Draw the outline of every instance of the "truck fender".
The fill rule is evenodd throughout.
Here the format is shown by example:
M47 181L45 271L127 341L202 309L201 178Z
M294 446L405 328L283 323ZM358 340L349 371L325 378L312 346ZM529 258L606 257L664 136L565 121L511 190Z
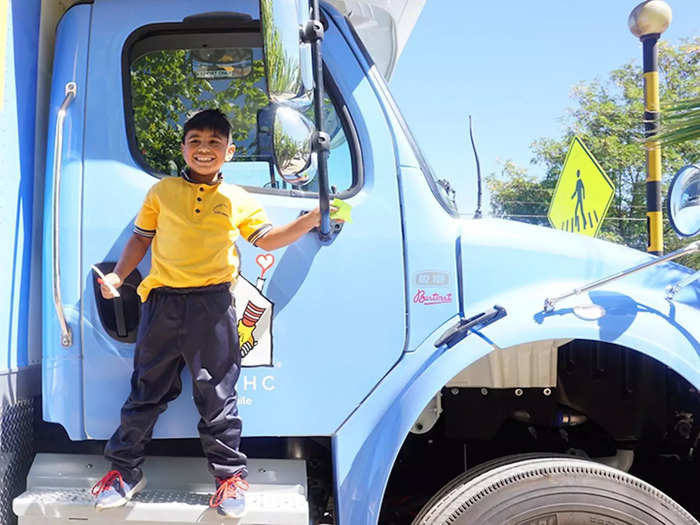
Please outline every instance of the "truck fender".
M339 428L333 437L334 472L337 490L338 524L377 524L385 488L395 460L408 432L430 399L457 373L492 350L491 344L474 333L448 350L445 346L436 348L433 343L446 330L457 322L456 316L430 335L414 352L406 353L356 410Z
M583 339L614 343L646 354L672 369L696 387L700 387L700 339L697 308L681 302L668 302L659 289L625 285L592 292L578 299L604 307L605 315L597 320L583 320L574 313L576 302L563 304L551 313L545 313L542 308L548 287L559 291L567 289L572 283L559 282L552 285L534 284L474 303L470 311L485 311L495 303L505 306L509 315L461 341L452 348L435 348L433 343L448 328L458 321L455 317L425 340L415 352L405 354L393 369L337 431L334 437L334 464L337 487L339 523L375 524L378 519L384 493L394 462L409 431L428 402L447 382L469 365L496 348L504 348L533 341L555 339Z
M536 283L486 299L473 306L477 310L498 301L506 307L509 315L484 329L480 332L500 349L527 342L564 338L609 342L641 352L669 367L698 389L700 385L700 314L697 306L696 288L686 288L678 301L667 301L662 287L650 286L645 282L622 280L563 301L551 313L543 310L544 299L581 286L581 282ZM588 305L600 306L605 314L598 319L584 319L575 308Z

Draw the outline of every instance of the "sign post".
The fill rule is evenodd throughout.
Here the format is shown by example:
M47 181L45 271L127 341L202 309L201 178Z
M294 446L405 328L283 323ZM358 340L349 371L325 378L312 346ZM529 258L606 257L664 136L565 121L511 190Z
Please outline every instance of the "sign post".
M605 173L593 156L578 137L574 137L565 160L563 168L555 189L547 216L553 228L593 236L597 234L614 194L614 186L611 180Z

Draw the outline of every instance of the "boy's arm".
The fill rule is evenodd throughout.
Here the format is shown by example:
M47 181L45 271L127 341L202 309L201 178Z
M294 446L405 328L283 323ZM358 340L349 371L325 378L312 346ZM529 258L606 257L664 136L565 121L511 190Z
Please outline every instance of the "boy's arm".
M136 267L143 258L152 241L152 238L133 233L127 243L113 272L109 273L105 275L105 281L109 282L115 288L119 288L122 284L124 280ZM109 299L113 297L112 293L107 286L101 283L101 293L104 298Z
M255 242L256 246L268 251L274 250L291 244L315 227L320 226L320 209L316 208L308 213L301 216L286 225L272 228L262 237Z

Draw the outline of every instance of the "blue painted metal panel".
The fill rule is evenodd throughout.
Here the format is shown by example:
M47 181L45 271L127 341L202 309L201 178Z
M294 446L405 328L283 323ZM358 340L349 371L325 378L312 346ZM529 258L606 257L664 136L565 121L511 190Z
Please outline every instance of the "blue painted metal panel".
M403 350L406 316L397 176L398 170L392 139L385 116L367 77L331 24L324 40L324 58L351 113L361 142L365 182L363 189L349 200L354 208L353 224L348 224L332 244L322 247L313 233L287 249L275 252L277 263L266 275L265 294L275 304L273 325L274 367L245 368L238 384L246 435L330 435L398 359ZM84 191L83 296L83 335L84 339L86 434L94 438L107 438L118 424L119 408L128 393L132 348L106 337L97 318L88 263L117 259L129 234L131 223L149 186L156 182L133 161L127 147L125 124L122 111L104 111L104 107L122 108L121 48L129 34L139 26L152 23L178 21L197 12L231 9L230 1L209 1L205 7L191 2L131 2L99 1L94 6L90 67ZM185 375L183 392L160 419L155 430L156 437L185 437L195 435L198 416L191 400L190 379ZM283 224L295 218L301 209L316 207L316 200L259 194L258 198L275 224ZM254 283L259 272L253 258L260 252L242 241L240 246L243 276ZM236 3L236 10L253 10L257 1ZM140 267L144 275L149 267L145 261Z
M674 302L665 301L664 287L675 283L690 273L687 268L671 263L636 273L579 297L574 297L560 303L552 314L545 314L542 310L545 297L557 296L588 283L650 259L649 255L620 245L545 228L498 220L465 221L462 235L464 271L468 313L480 311L496 303L501 304L509 313L508 317L482 331L501 348L524 342L561 337L574 337L611 342L639 350L666 364L696 386L700 386L700 288L697 283L684 289ZM608 313L598 321L585 321L573 314L573 305L599 303Z
M368 525L377 523L383 495L395 459L408 432L427 403L456 373L491 351L491 346L478 336L472 335L451 349L435 348L433 343L447 328L457 321L456 316L434 332L413 352L405 354L399 362L351 417L338 430L333 439L334 476L336 484L338 519L339 524Z
M83 146L86 94L86 69L91 9L90 5L77 5L67 12L60 23L57 32L50 106L44 204L42 317L43 331L43 361L42 366L43 416L48 421L62 423L73 440L83 438L82 375L80 320L80 280L81 270L80 249L82 202ZM62 182L60 192L61 213L59 219L61 288L65 314L73 335L73 345L67 349L60 344L60 330L54 305L52 288L53 276L52 232L54 227L52 214L53 152L57 112L65 97L65 84L76 81L78 93L66 112L62 158Z
M34 151L36 88L36 69L40 0L28 0L24 2L4 2L1 7L7 11L0 14L0 18L7 20L4 50L0 49L4 56L0 63L5 63L0 75L0 142L2 149L0 153L3 172L0 196L0 246L4 247L0 254L0 370L9 370L24 367L29 364L27 341L28 337L28 319L34 183Z
M400 166L399 187L403 221L402 225L405 242L406 293L409 331L406 351L413 351L434 329L459 311L455 259L455 240L458 235L461 222L448 214L436 201L405 132L385 81L373 66L367 63L353 36L345 18L332 8L327 9L343 36L347 45L361 64L381 104L382 110L390 126L395 147L394 153Z
M413 351L439 326L459 312L456 267L455 240L458 234L460 221L449 216L433 197L422 172L416 168L401 167L401 173L404 207L404 224L407 240L406 244L410 327L407 351Z
M700 387L700 286L686 288L678 301L671 303L664 300L664 286L677 282L691 271L673 263L627 277L581 298L562 303L552 314L543 314L542 308L545 297L558 295L584 283L623 269L649 258L646 254L614 244L518 223L494 220L464 221L462 236L464 255L465 285L467 291L466 316L477 314L496 303L504 305L509 315L446 351L434 348L433 342L456 318L434 332L412 353L406 354L369 397L337 432L334 438L334 463L340 523L373 524L377 522L383 494L395 459L408 432L425 405L453 376L496 347L507 347L525 342L558 338L577 338L612 342L650 355L686 378L696 388ZM573 315L572 306L588 301L603 306L608 314L598 321L585 321Z

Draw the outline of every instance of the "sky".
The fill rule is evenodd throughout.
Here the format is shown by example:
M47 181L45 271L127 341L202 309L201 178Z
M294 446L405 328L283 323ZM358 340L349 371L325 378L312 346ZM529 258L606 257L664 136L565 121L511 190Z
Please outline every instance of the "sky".
M630 61L635 61L641 69L642 44L628 29L627 20L630 12L640 2L624 0L561 0L481 2L470 0L426 0L425 6L389 83L391 91L437 178L449 179L457 191L457 200L461 213L472 214L476 204L476 168L468 134L468 115L472 115L474 132L483 176L500 171L503 162L510 160L527 169L530 175L541 176L544 169L531 163L530 143L541 137L558 138L562 136L567 108L573 107L570 91L578 83L607 78L608 72ZM700 0L666 0L673 10L672 23L661 39L677 45L682 38L700 36ZM482 209L489 211L487 201Z

